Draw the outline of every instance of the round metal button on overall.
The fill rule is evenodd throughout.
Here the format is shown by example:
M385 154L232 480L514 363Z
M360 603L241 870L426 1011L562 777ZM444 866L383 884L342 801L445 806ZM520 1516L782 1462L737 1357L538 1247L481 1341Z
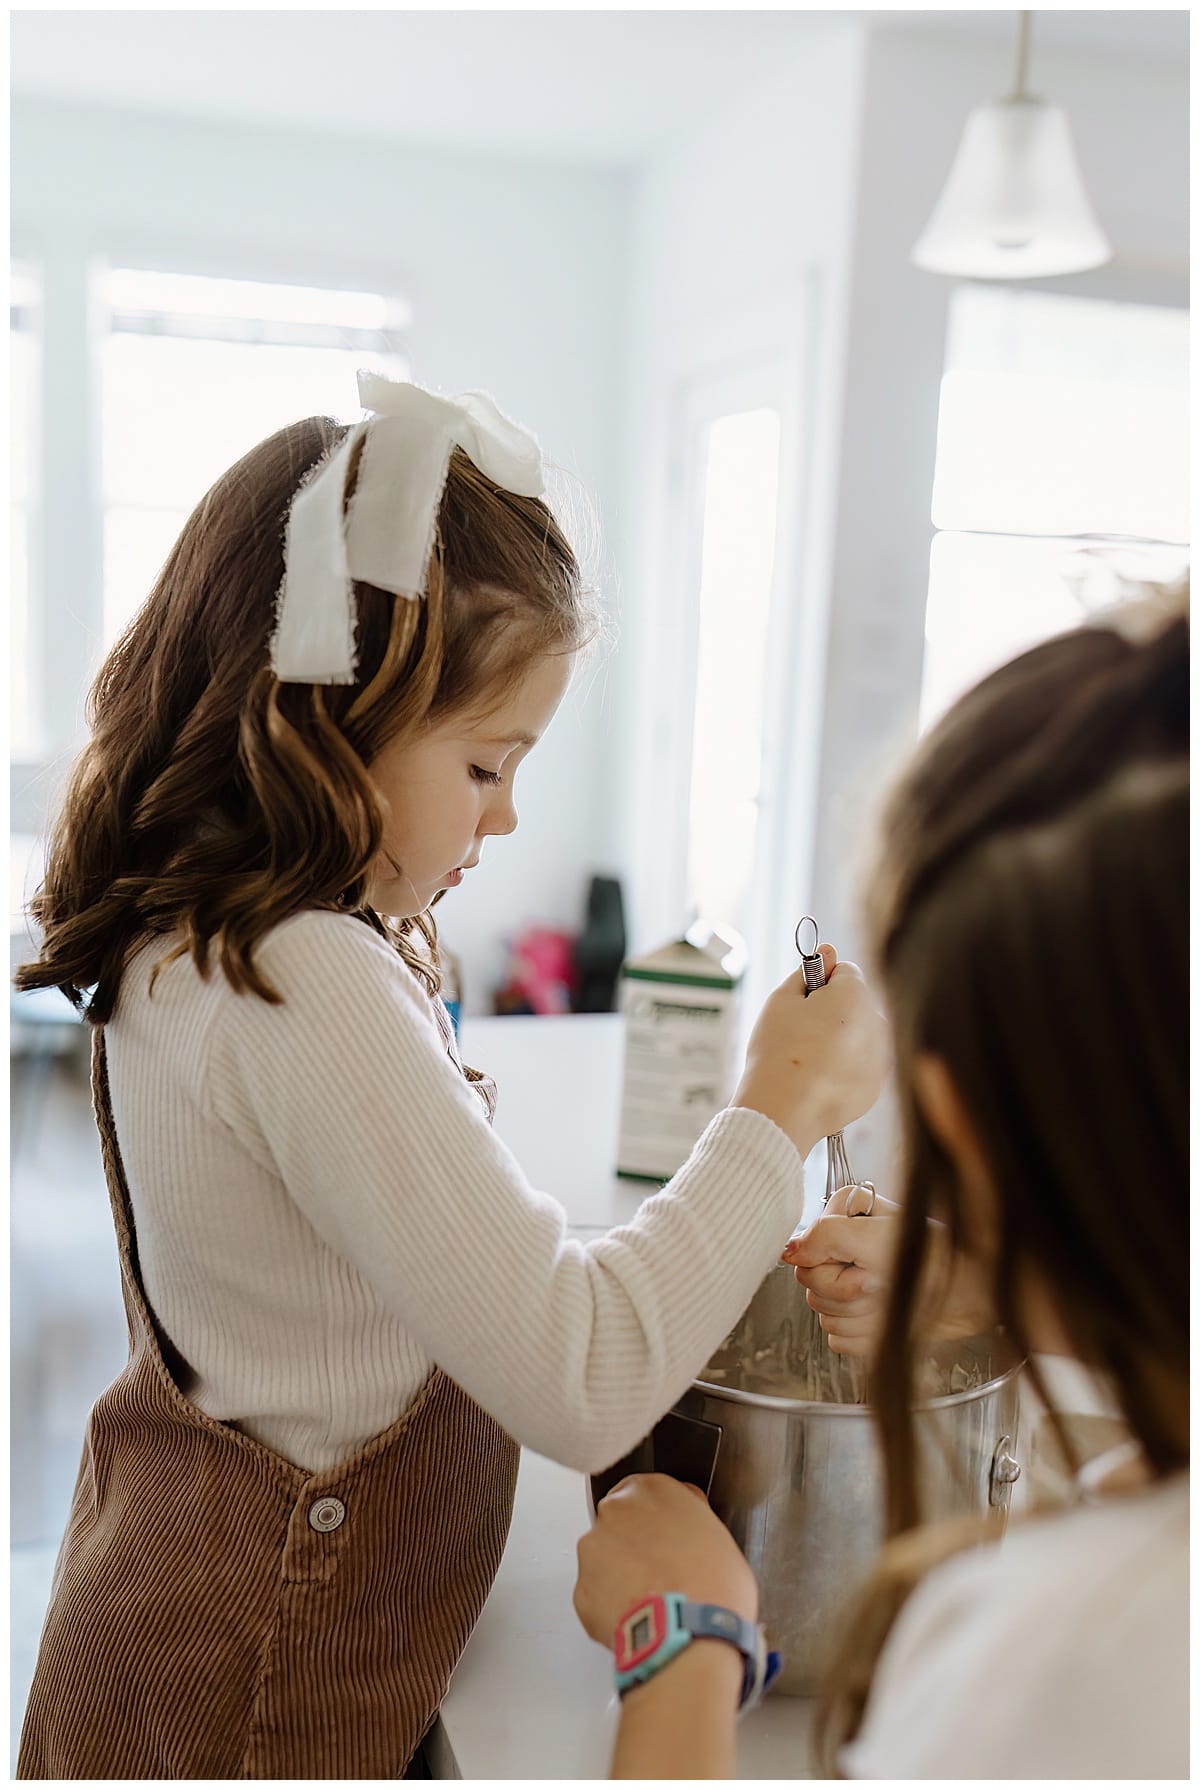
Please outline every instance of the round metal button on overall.
M308 1516L309 1525L315 1530L324 1533L333 1531L340 1527L346 1515L344 1504L336 1498L327 1497L319 1500L311 1506Z

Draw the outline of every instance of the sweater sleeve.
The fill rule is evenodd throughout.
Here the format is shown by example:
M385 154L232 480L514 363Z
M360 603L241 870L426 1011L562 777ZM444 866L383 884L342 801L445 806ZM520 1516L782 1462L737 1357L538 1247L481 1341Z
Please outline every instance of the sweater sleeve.
M326 1245L349 1260L434 1361L526 1446L581 1471L600 1471L627 1452L680 1395L737 1320L783 1245L803 1205L802 1159L788 1137L763 1115L730 1109L715 1117L680 1173L624 1226L586 1244L570 1237L563 1207L533 1188L483 1115L480 1102L450 1060L422 988L389 946L352 917L320 913L301 916L276 929L259 947L258 963L283 998L280 1006L226 990L210 1035L207 1099L255 1157L270 1159L294 1201Z

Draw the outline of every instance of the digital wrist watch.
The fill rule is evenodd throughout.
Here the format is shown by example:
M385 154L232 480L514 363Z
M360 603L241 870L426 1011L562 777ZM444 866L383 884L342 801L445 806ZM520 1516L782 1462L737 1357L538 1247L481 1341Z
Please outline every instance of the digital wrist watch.
M743 1713L756 1706L776 1679L783 1662L779 1654L768 1650L762 1628L723 1606L693 1602L677 1592L654 1595L633 1606L619 1621L613 1640L616 1686L621 1695L649 1679L697 1639L718 1639L734 1647L742 1656L744 1673L738 1713Z

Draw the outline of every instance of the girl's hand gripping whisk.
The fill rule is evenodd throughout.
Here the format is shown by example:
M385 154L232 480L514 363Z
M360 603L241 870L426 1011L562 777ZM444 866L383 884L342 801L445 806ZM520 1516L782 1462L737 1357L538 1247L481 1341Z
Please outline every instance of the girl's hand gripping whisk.
M843 1132L838 1131L827 1138L827 1171L822 1218L792 1237L781 1259L793 1267L835 1355L865 1356L871 1353L881 1325L899 1212L892 1202L878 1199L873 1182L856 1180L850 1168ZM797 926L795 937L807 989L812 991L825 985L826 971L816 921L806 915ZM846 1220L874 1216L891 1221L864 1227L846 1224ZM800 936L806 926L812 929L811 950L806 952ZM862 1389L857 1387L850 1402L857 1402Z
M886 1021L878 1011L859 969L851 963L839 963L834 948L824 945L821 979L829 981L816 1000L808 998L810 990L802 970L794 971L767 999L749 1038L745 1068L730 1106L757 1109L787 1134L805 1158L821 1139L863 1115L876 1101L888 1069L889 1043Z
M870 1216L875 1207L876 1191L873 1182L855 1180L849 1165L843 1129L839 1129L827 1138L827 1165L826 1184L823 1203L827 1207L834 1194L846 1192L842 1208L848 1216ZM812 916L804 916L796 926L795 940L807 992L826 986L827 977L825 961L820 948L819 928ZM812 929L811 950L806 951L801 941L801 935L806 926Z

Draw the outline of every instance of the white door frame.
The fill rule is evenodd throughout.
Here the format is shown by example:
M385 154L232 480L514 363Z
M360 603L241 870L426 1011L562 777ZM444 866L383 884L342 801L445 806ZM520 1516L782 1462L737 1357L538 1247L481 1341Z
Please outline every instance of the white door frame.
M698 632L696 627L703 490L703 430L719 416L759 407L777 408L781 419L779 494L764 696L763 759L750 942L747 1009L753 1012L764 994L791 966L795 905L809 878L822 715L821 691L826 619L808 586L804 548L813 421L812 354L817 307L813 281L805 280L784 298L765 303L756 296L675 342L670 373L671 397L659 605L652 637L654 711L645 737L652 741L650 774L641 795L643 861L657 865L654 923L663 939L686 920L688 831Z

